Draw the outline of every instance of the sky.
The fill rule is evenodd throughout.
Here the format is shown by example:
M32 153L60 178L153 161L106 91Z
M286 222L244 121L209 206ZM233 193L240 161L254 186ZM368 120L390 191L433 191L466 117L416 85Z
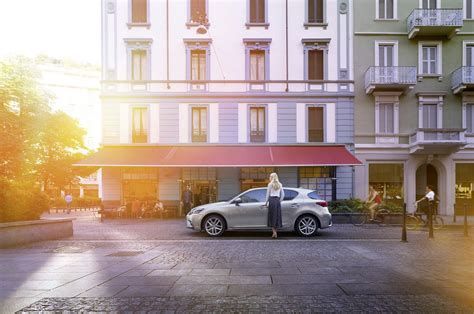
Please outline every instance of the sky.
M39 54L45 54L52 57L61 59L66 58L82 63L100 64L100 54L101 26L100 22L101 6L101 0L0 0L0 58L8 55L19 54L33 57Z

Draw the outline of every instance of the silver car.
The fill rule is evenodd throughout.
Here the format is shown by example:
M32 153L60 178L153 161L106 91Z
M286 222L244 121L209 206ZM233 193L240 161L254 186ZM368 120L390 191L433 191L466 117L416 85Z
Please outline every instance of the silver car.
M265 205L266 199L266 188L254 188L246 191L225 202L220 202L198 206L192 209L186 217L187 227L199 231L204 231L210 236L220 236L227 230L271 230L267 225L267 219L268 209ZM322 200L314 191L305 189L293 188L284 188L285 198L281 203L282 213L282 226L281 231L295 231L301 236L312 236L316 234L318 228L324 229L332 226L331 215L328 210L326 201Z

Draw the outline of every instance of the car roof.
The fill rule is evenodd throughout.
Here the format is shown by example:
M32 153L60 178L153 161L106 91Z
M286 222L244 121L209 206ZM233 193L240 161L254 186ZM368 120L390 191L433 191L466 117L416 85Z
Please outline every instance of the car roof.
M301 188L287 187L283 186L283 189L288 190L293 190L298 192L302 194L307 194L312 192L316 192L313 190ZM259 187L261 188L255 188L249 189L245 191L241 192L243 193L255 190L265 190L268 188L264 187Z

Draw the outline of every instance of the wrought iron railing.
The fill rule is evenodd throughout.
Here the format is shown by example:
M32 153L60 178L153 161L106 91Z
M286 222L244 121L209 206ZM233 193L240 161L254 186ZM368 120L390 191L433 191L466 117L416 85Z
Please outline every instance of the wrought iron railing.
M463 84L474 84L474 67L469 67L465 66L459 68L452 73L452 79L451 77L452 85L453 90Z
M463 14L462 9L414 9L411 13L407 20L408 32L411 32L415 27L434 26L442 26L463 27Z
M365 74L365 86L367 89L370 85L385 84L415 85L417 81L417 68L413 66L387 67L373 66L369 67Z

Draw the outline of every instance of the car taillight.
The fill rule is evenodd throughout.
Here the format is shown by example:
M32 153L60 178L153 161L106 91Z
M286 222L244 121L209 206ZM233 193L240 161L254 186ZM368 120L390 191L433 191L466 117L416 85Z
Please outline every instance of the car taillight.
M328 207L328 203L325 201L318 201L315 203L322 207Z

